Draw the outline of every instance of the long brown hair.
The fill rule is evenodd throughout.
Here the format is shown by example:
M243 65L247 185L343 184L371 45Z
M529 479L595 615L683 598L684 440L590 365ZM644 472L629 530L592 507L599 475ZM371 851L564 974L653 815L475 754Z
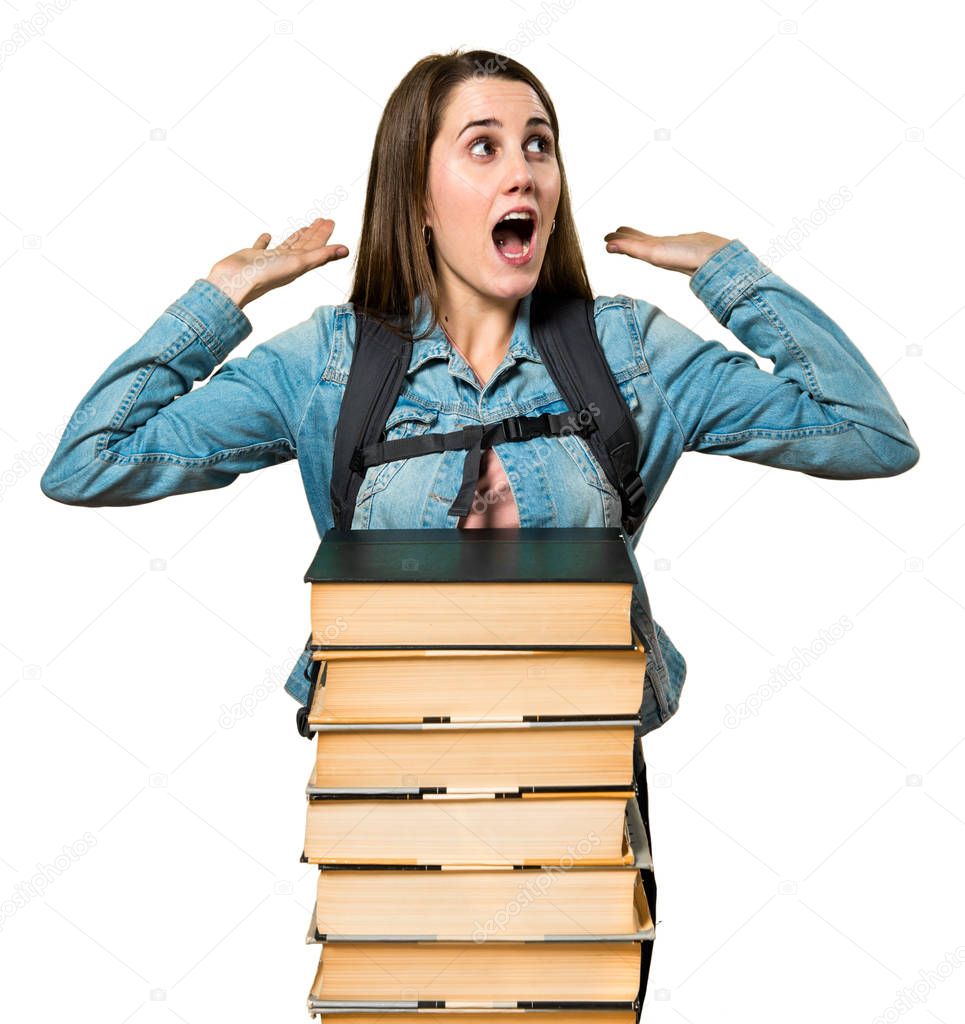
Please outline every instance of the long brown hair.
M494 51L476 49L462 53L457 49L445 54L433 54L418 61L407 73L390 96L378 126L370 166L362 228L350 300L356 310L378 318L400 318L403 335L413 315L416 297L426 295L433 311L426 332L411 340L424 339L439 320L439 299L432 258L424 239L424 211L428 196L428 169L430 149L437 135L451 90L462 82L485 74L526 83L533 89L549 116L562 186L553 231L535 288L545 294L593 298L574 222L565 171L559 149L559 124L553 103L539 79L523 65Z

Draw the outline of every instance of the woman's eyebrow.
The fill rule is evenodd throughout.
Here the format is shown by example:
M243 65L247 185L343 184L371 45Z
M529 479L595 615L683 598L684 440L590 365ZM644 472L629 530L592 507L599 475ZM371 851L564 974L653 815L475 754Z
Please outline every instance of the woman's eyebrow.
M485 118L468 122L461 130L456 137L457 139L468 129L474 127L488 127L503 128L503 124L495 117ZM546 118L539 116L533 116L528 119L525 126L527 128L538 125L543 125L552 130L552 127Z

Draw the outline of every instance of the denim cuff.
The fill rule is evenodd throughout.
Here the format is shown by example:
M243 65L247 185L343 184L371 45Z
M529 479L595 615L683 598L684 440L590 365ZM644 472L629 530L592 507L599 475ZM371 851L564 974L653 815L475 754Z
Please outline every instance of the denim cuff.
M197 279L187 292L169 306L167 312L177 317L193 330L217 362L221 361L252 332L252 324L239 306L217 287L205 279Z
M725 327L731 310L760 278L771 272L741 240L733 239L701 265L691 276L689 285L694 294L700 299L719 323Z
M303 706L307 705L311 685L305 674L310 664L311 658L311 652L307 646L300 654L292 668L284 688L286 692Z

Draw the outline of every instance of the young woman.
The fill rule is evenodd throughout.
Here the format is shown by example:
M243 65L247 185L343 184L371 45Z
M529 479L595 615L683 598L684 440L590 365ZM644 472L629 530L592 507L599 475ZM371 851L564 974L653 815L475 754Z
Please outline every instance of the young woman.
M319 218L270 250L268 234L219 261L166 309L142 337L113 361L84 395L40 483L46 496L81 506L128 505L230 484L238 475L296 458L319 535L333 525L330 495L333 436L352 359L356 312L404 317L412 339L411 360L399 398L386 423L386 440L566 409L529 332L532 292L592 299L598 339L639 432L641 473L650 511L684 451L720 454L834 479L895 476L916 465L919 449L880 378L836 323L756 258L741 241L703 232L658 238L625 226L604 236L606 248L688 276L693 294L748 348L774 362L774 372L762 371L750 354L701 338L649 302L624 296L592 296L563 171L556 111L543 85L525 66L492 51L454 52L422 59L405 76L387 103L375 140L353 286L346 304L318 307L308 318L212 372L253 329L242 308L270 290L348 254L347 247L329 243L334 222ZM452 509L462 481L465 453L446 451L369 467L357 494L353 529L501 526L619 526L620 499L584 440L573 434L504 444L484 450L472 506ZM687 665L659 624L653 623L641 721L646 732L676 713ZM307 697L307 650L293 668L285 689L303 704Z

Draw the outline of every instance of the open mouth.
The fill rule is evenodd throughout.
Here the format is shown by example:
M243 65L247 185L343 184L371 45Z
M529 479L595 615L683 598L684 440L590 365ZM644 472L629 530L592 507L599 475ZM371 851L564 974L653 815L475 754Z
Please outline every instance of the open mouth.
M493 241L498 253L504 261L517 265L528 260L530 255L536 227L532 215L527 212L514 212L506 216L495 225L492 231Z

